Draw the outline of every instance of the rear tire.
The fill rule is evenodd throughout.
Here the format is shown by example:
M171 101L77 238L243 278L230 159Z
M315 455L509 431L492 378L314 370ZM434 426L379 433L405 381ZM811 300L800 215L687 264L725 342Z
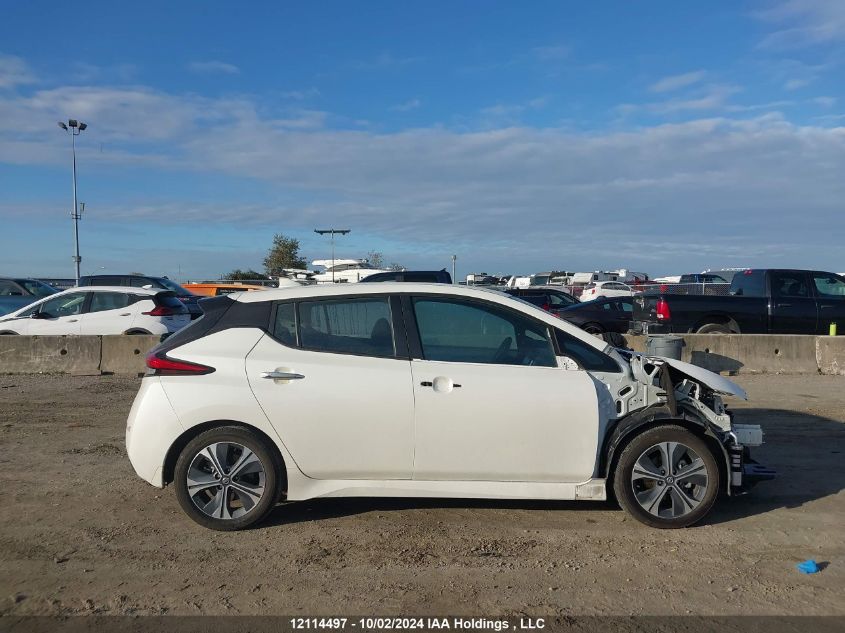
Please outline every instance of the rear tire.
M721 475L717 460L704 440L683 427L672 425L665 425L650 429L635 437L621 453L614 474L613 486L615 496L621 507L636 519L649 526L662 529L687 527L699 521L708 514L716 500L721 486Z
M600 325L596 323L588 323L582 326L582 328L585 332L592 334L595 336L601 337L605 332L604 328Z
M279 495L279 468L273 450L260 435L248 428L236 426L223 426L203 432L187 444L180 454L175 467L174 480L178 502L187 515L198 524L213 530L230 531L243 529L262 520L274 506Z
M725 324L717 323L711 323L701 326L695 333L702 334L729 334L733 333L731 329Z

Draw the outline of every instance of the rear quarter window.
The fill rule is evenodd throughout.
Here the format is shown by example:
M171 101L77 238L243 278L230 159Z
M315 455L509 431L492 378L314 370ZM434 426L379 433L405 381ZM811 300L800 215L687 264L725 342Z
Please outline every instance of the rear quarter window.
M761 270L747 270L736 274L733 278L730 291L732 295L753 296L766 296L765 271Z

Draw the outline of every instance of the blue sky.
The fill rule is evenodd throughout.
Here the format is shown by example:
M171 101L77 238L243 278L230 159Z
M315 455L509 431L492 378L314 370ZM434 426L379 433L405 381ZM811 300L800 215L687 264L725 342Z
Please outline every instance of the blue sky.
M312 230L333 226L354 231L338 243L338 256L359 257L378 249L388 261L420 268L443 268L455 252L461 273L630 268L660 275L727 266L795 266L845 270L843 216L845 197L845 3L840 0L661 2L254 2L247 5L215 2L81 3L58 10L54 2L32 1L6 5L0 27L0 210L3 228L0 274L71 277L70 142L55 121L72 117L89 123L78 144L80 200L87 202L81 229L83 273L137 270L187 279L214 278L234 268L258 267L275 231L299 237L308 259L327 258L330 246Z

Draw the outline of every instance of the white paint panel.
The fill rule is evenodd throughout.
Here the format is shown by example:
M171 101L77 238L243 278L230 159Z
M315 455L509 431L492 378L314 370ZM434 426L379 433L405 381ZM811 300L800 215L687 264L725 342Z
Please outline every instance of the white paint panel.
M308 351L286 347L269 336L264 336L248 356L246 363L248 379L258 401L300 469L307 476L320 479L399 479L411 477L413 461L413 396L409 361L403 360ZM303 374L303 379L285 381L262 378L261 373L279 371Z
M589 479L594 471L599 432L598 401L594 383L586 372L543 367L441 362L414 360L412 364L416 405L415 431L416 441L414 479L561 482L581 482ZM462 386L448 388L450 383ZM421 386L430 381L434 386Z

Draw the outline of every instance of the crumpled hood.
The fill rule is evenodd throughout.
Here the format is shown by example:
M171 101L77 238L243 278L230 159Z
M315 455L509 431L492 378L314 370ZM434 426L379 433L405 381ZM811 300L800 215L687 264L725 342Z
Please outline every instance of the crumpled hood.
M646 356L648 358L658 358L671 366L676 373L682 374L693 380L704 384L718 394L736 396L746 400L748 399L746 391L734 382L718 374L689 363L669 358Z

